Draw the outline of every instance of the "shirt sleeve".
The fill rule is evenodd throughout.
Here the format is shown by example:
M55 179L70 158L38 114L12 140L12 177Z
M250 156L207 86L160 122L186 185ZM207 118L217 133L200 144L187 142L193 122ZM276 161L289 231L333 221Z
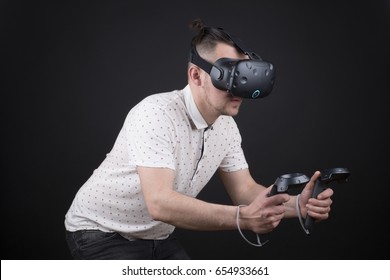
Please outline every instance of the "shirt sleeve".
M142 102L132 109L126 119L125 124L126 134L131 163L137 166L151 167L168 168L175 170L174 151L174 130L172 125L172 121L168 116L162 107L146 101L147 102Z
M241 146L242 140L241 135L238 128L236 123L233 118L229 118L228 126L229 128L229 142L228 152L222 161L220 165L220 169L225 172L232 172L240 170L246 169L248 168L248 164L245 157L243 150Z

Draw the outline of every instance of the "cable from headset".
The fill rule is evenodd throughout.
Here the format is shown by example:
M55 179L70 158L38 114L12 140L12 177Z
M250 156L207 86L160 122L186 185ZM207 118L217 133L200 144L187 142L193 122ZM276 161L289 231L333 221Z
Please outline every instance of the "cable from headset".
M301 226L305 233L309 235L310 233L308 229L306 229L304 224L302 216L300 210L299 202L300 194L298 194L296 198L296 207L297 215L299 219L299 221L301 225Z
M238 205L237 210L236 221L238 230L240 234L245 241L251 245L258 247L261 247L266 244L269 240L266 240L266 241L262 243L258 234L256 233L257 240L257 244L250 241L245 237L240 228L239 223L239 217L240 207L246 206L248 205Z

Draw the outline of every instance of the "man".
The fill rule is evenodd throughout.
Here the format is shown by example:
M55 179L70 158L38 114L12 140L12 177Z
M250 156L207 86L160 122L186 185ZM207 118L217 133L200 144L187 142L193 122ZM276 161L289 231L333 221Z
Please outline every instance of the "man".
M267 188L255 182L251 175L241 147L241 137L233 117L238 114L243 98L215 87L209 73L193 62L200 60L193 59L188 68L188 84L184 89L151 95L140 102L129 113L110 153L78 192L65 218L68 243L73 257L77 259L188 259L189 257L176 239L171 235L176 227L201 231L233 230L250 230L257 234L267 233L276 228L282 219L309 215L318 221L327 219L330 211L332 189L326 189L315 199L309 199L315 182L320 173L316 171L303 190L297 203L297 197L284 194L269 195L272 186ZM211 64L222 58L245 60L249 58L224 30L205 26L200 20L195 20L191 25L197 32L192 41L192 58L197 55ZM234 205L225 205L210 203L196 199L197 195L208 182L216 171L219 175Z

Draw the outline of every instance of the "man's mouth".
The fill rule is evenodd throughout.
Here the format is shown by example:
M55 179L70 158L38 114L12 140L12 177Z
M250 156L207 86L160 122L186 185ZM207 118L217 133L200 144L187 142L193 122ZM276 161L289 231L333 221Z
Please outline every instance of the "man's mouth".
M233 102L240 102L243 100L240 98L236 97L232 97L231 100Z

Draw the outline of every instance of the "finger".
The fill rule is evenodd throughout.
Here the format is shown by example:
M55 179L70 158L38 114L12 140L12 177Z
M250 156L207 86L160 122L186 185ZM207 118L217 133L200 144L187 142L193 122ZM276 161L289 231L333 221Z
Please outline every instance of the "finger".
M322 200L324 200L330 198L334 193L333 189L329 188L326 189L322 192L319 194L318 193L317 199Z
M320 177L321 174L320 171L316 171L312 176L310 179L310 180L306 185L304 189L301 191L302 195L310 197L313 191L316 180Z
M308 211L312 212L313 213L317 213L322 214L331 212L330 211L330 205L324 205L322 206L309 204L307 207Z
M266 205L280 205L289 201L290 197L288 194L284 193L279 193L281 194L277 194L270 197L268 197L268 204Z
M308 210L307 214L313 218L313 219L317 221L321 220L325 220L325 219L329 218L330 209L328 207L328 211L325 210L325 208L321 208L323 211L318 212L318 209L315 210L317 211L313 211L309 209Z
M333 202L332 199L329 198L321 200L313 198L311 198L308 202L306 206L306 207L310 208L310 206L317 207L330 207Z
M264 193L266 197L267 196L270 196L272 188L273 188L274 184L271 185L266 189Z
M273 186L274 185L271 185L263 191L258 194L255 198L252 203L259 206L263 205L267 199L265 198L268 198L268 194L269 194Z

